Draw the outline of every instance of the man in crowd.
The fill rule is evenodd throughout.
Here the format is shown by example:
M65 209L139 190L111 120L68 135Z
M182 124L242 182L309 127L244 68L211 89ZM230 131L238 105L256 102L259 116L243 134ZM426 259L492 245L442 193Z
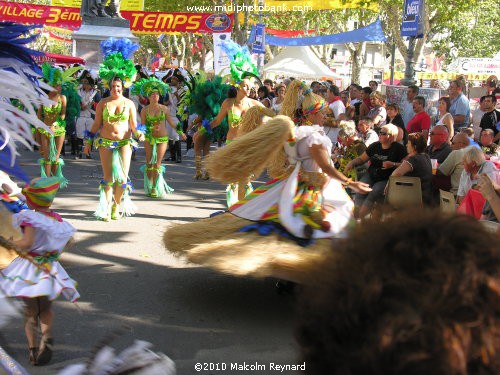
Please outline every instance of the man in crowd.
M274 82L270 79L265 79L263 82L266 87L268 88L269 92L269 96L272 98L276 97L276 95L274 91Z
M319 95L320 95L321 86L323 86L317 81L313 81L310 87L313 93Z
M440 125L436 125L432 130L429 135L430 135L430 145L428 146L426 151L431 159L436 159L440 165L445 160L452 150L447 140L448 138L448 131L446 126Z
M463 94L464 86L463 88L463 83L459 78L450 82L449 89L448 89L451 102L451 106L449 112L453 116L454 122L454 128L455 134L459 132L462 127L467 127L469 123L470 111L470 106L468 98Z
M340 92L339 88L335 85L331 85L328 89L327 98L328 104L333 114L335 119L338 120L345 119L345 106L343 102L340 97Z
M487 158L491 157L492 156L499 156L500 150L500 146L495 143L494 142L494 133L492 129L485 129L481 131L480 142L479 144L483 152Z
M370 81L369 82L369 86L372 90L373 91L377 91L378 89L378 83L376 81L372 80Z
M417 132L422 133L426 141L428 138L431 121L430 116L426 113L425 108L426 102L424 96L416 96L413 100L413 111L415 114L411 120L407 124L407 130L409 134Z
M495 140L498 140L500 137L497 137L498 131L496 126L500 120L500 111L496 110L495 108L497 101L496 97L493 95L486 95L481 98L483 101L483 106L485 113L482 118L480 123L480 127L482 130L489 129L493 131Z
M413 101L417 96L419 92L419 87L414 85L410 85L407 90L406 101L402 106L402 115L405 126L408 125L409 121L415 116L415 114L413 110Z
M366 146L367 147L371 144L378 141L379 139L377 134L373 129L373 120L368 117L364 117L359 120L357 128L361 139L362 139Z
M456 196L457 194L461 176L463 169L463 156L465 152L465 148L469 146L469 137L464 133L457 133L452 140L452 150L449 154L447 158L440 164L437 171L437 175L442 175L451 177L451 192Z
M481 131L482 130L480 126L481 121L483 116L486 112L485 108L484 110L484 104L485 106L484 100L487 96L483 96L480 98L480 102L478 108L477 108L471 112L471 116L472 128L474 132L474 141L479 142Z

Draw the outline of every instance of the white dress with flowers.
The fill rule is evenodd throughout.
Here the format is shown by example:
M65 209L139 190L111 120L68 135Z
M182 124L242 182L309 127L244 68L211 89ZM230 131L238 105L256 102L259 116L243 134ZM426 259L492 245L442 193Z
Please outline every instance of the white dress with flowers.
M232 214L245 219L255 221L272 221L280 223L290 233L297 237L303 237L304 226L308 221L307 217L314 211L322 210L324 216L323 221L328 223L327 229L323 230L315 229L312 234L312 238L320 238L339 237L344 235L345 229L352 217L354 204L338 180L327 177L324 185L320 188L313 188L310 184L303 182L301 176L304 172L321 173L322 171L310 155L309 150L312 145L320 145L324 147L330 156L332 145L331 141L325 134L323 127L316 125L310 126L298 126L295 131L295 145L291 146L287 144L285 149L289 162L294 168L292 173L287 177L275 179L258 188L230 208Z
M42 266L43 271L26 259L19 257L15 259L4 269L0 271L0 287L7 296L31 298L43 296L47 296L49 300L55 300L61 293L67 299L73 302L79 298L79 294L76 289L76 282L70 278L58 260L65 246L76 230L71 224L63 220L56 214L47 215L36 211L24 210L12 216L13 227L20 228L30 226L36 229L33 245L29 250L29 255L33 257L36 263Z

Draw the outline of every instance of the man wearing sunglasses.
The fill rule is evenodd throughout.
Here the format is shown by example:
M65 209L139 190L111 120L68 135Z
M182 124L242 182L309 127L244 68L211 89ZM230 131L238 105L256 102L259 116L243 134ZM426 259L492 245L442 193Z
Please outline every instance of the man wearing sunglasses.
M439 164L441 164L451 152L452 150L447 140L448 138L448 131L446 126L441 125L437 125L431 130L430 134L430 144L427 148L426 152L431 159L437 159Z

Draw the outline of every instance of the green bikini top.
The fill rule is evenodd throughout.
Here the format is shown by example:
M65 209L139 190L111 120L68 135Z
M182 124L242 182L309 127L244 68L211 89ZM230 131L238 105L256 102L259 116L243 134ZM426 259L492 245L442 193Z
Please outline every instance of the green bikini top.
M118 114L110 114L106 103L103 110L103 120L106 122L111 124L126 121L129 119L128 114L129 113L125 113L126 105L124 105L122 111Z
M62 104L59 100L57 104L58 105L47 107L49 106L42 106L44 114L57 114L61 113L62 109Z
M162 110L159 115L155 116L151 116L148 114L146 114L146 126L150 127L151 126L155 123L157 123L165 120L166 118L165 114Z
M227 117L228 115L228 120L231 127L236 128L238 127L241 121L241 116L237 114L235 114L233 110L234 108L234 103L232 107L228 112Z

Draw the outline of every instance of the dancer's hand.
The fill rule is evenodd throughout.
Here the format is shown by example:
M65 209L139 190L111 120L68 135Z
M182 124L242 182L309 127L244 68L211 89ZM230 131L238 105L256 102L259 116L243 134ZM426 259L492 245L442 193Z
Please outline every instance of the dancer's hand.
M90 145L86 144L83 149L83 154L88 155L86 156L90 156Z
M366 194L372 191L372 188L366 183L359 181L353 181L352 183L351 181L347 187L352 189L353 190L358 193L365 194Z
M185 133L183 133L180 135L182 140L184 141L188 138L187 137Z

